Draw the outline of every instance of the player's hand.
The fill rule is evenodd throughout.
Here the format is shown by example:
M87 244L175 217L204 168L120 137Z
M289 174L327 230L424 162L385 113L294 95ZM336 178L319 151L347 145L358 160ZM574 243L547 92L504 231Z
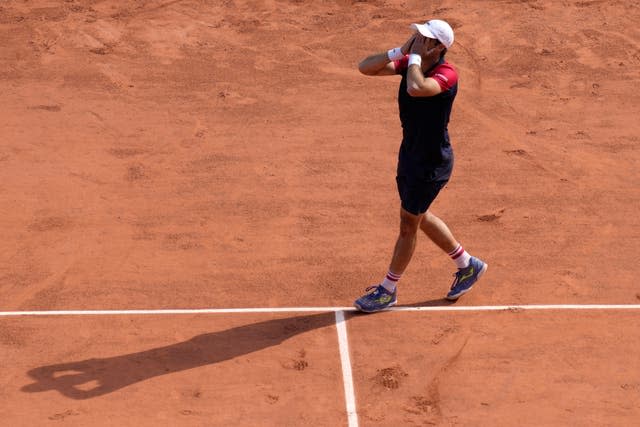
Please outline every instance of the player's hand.
M401 52L405 55L407 55L410 51L418 34L416 31L406 42L405 42L401 48Z
M417 54L421 56L424 63L428 64L432 64L438 61L440 55L445 48L444 44L439 44L436 46L429 49L428 47L430 39L420 35L415 41L411 47L410 52L412 54Z
M424 62L431 64L436 63L439 59L441 54L444 49L444 45L440 44L423 53L422 57Z
M409 52L407 53L414 54L422 55L425 49L425 44L426 38L420 34L416 33L413 37L413 43L410 45Z

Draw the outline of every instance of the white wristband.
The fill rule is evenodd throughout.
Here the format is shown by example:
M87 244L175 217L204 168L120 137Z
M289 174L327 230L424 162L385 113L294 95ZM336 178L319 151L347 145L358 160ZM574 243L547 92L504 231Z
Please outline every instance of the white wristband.
M395 47L397 48L390 49L387 53L387 55L390 61L394 61L401 60L405 56L402 52L400 47Z
M421 56L418 54L410 54L409 56L408 65L410 66L414 64L421 66L422 60Z

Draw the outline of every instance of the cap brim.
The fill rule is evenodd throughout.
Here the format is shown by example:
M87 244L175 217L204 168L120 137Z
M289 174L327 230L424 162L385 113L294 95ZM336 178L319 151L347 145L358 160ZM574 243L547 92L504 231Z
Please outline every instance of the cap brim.
M422 35L429 38L433 39L437 39L425 24L419 24L413 23L415 24L411 24L410 28L415 30L417 31Z

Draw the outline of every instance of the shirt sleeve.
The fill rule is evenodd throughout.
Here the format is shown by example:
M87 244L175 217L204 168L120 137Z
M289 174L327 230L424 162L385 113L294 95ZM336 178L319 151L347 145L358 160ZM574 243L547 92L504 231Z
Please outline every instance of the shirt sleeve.
M409 59L408 55L405 55L404 58L400 59L401 60L394 61L395 71L396 74L401 74L407 70L408 68L408 59Z
M432 71L428 77L430 77L437 81L443 91L451 89L458 81L458 75L455 69L448 63L445 63L438 66Z

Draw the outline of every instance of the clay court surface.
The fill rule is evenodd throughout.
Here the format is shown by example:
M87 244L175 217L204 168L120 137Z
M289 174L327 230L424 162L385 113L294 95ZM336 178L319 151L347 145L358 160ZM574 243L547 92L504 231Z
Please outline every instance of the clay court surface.
M640 417L640 296L635 268L640 245L640 123L640 4L636 1L350 1L217 1L11 0L0 3L0 324L0 425L354 426L455 425L470 426L635 425ZM398 225L395 162L401 134L396 102L398 77L371 78L358 74L357 64L364 56L402 44L410 34L407 25L434 17L451 22L457 39L447 58L460 72L460 87L449 129L457 160L452 180L433 206L469 252L486 260L491 267L473 291L450 306L444 300L455 266L423 235L399 289L399 304L413 309L367 316L341 310L386 273ZM327 311L26 315L17 312L61 310L209 309L327 307ZM463 311L458 308L533 304L634 305L638 308Z

